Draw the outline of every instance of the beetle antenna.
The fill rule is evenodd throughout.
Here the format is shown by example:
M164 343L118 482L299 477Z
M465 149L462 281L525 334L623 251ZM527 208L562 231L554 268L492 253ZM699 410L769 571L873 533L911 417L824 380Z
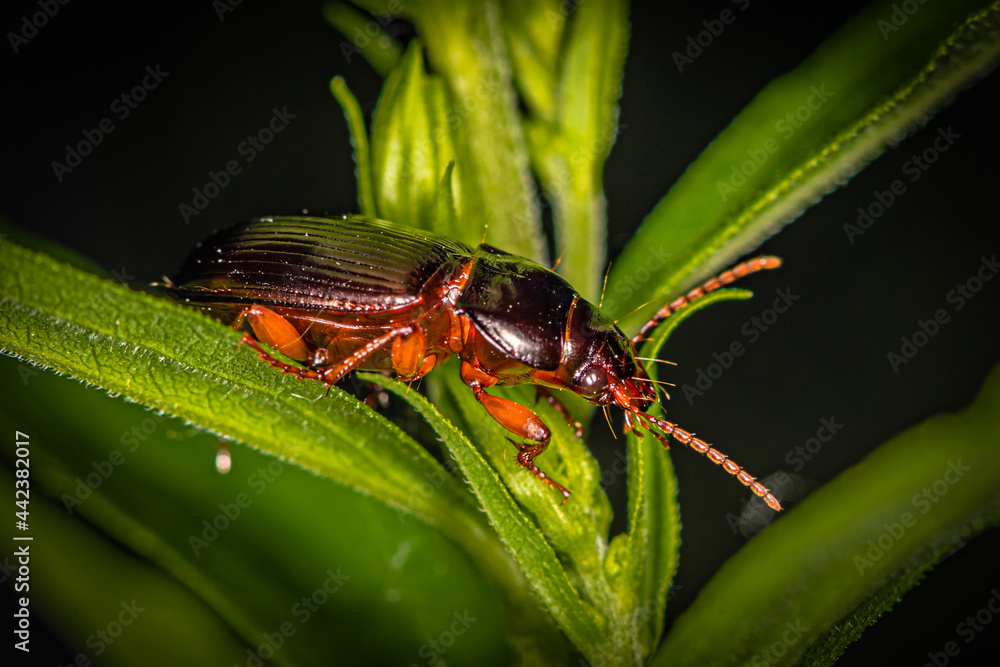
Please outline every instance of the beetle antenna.
M601 294L600 300L598 306L598 311L602 307L605 295L608 278L611 266L611 262L609 262L604 276Z
M482 236L481 243L480 245L485 244L487 234L488 230L488 222L484 223L484 231Z
M635 359L639 360L652 362L663 363L675 366L677 365L676 362L669 361L656 358L648 358L640 357L636 356Z
M654 380L647 378L633 378L637 381L647 381L653 384L658 398L661 391L669 401L670 395L666 390L661 388L661 386L668 386L673 387L677 385L663 381ZM640 397L636 397L629 400L642 400Z
M669 449L665 436L671 436L676 440L690 447L721 467L763 500L768 506L778 512L782 509L781 504L771 491L724 454L693 434L668 421L659 419L650 415L636 411L637 418L644 423L646 429L658 439L663 445ZM667 435L663 435L651 429L654 425Z
M620 318L614 321L615 324L644 308L653 302L651 300L642 304ZM636 342L637 338L633 338L633 342Z
M665 381L656 380L649 378L633 378L633 380L638 381L645 381L650 382L657 385L662 385L674 387L676 386L674 383L670 383Z
M644 325L632 340L635 342L673 313L710 293L743 277L761 270L770 269L775 269L781 266L781 259L771 256L762 256L737 265L708 280L664 306Z
M607 406L602 406L602 409L607 422L610 429L614 438L617 439L617 436L610 421L610 418L607 410Z
M562 260L562 255L560 255L555 261L552 267L553 272L558 267Z

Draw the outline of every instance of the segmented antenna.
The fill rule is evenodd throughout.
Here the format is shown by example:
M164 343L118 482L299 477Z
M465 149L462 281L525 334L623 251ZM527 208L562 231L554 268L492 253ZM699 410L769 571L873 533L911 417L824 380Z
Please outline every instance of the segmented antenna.
M782 507L777 498L762 484L727 456L704 441L669 421L658 419L647 414L639 412L633 412L641 421L645 421L645 427L669 450L669 444L666 437L652 429L650 425L654 425L668 435L693 449L721 467L763 500L770 507L776 511L781 511Z
M777 268L781 266L780 258L769 256L763 256L737 265L689 291L686 295L679 297L662 308L640 330L632 340L635 344L648 332L673 313L710 293L747 275L761 270Z

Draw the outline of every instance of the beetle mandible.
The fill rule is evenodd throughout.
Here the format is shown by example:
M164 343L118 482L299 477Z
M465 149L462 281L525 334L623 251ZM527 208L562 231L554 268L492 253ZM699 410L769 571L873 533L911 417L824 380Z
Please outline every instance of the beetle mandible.
M454 354L461 362L461 377L488 413L509 432L520 437L518 463L568 498L569 491L543 473L534 463L550 442L550 430L531 409L487 392L490 387L528 383L570 391L599 406L616 405L624 410L627 431L641 426L667 446L667 435L691 447L725 469L777 511L781 505L768 489L722 453L673 423L646 414L657 398L656 388L636 354L635 344L662 320L702 296L751 272L779 267L780 259L765 256L735 266L663 307L631 341L600 309L581 297L563 278L541 265L482 243L477 248L430 233L356 215L339 218L289 216L260 218L212 235L190 256L175 279L167 283L170 294L240 329L248 325L254 336L245 333L243 342L255 348L268 364L302 379L317 379L329 387L354 370L391 371L404 380L418 380ZM263 348L262 343L302 365L281 362ZM548 397L565 417L568 413L552 396Z

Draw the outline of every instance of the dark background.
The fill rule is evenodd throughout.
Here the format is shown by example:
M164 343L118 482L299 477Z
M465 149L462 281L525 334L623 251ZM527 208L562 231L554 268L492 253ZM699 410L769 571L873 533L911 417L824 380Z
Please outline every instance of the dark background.
M267 3L244 1L220 20L211 4L114 8L70 2L15 55L7 42L3 45L7 107L0 214L24 229L72 248L138 286L174 272L187 252L210 231L248 217L301 210L340 213L356 210L353 167L345 122L327 87L332 76L342 74L368 114L373 109L381 82L358 56L347 62L339 47L344 39L321 18L318 2ZM800 470L803 485L826 482L888 438L932 414L966 406L1000 355L1000 281L990 282L962 311L954 312L944 295L999 250L997 183L1000 144L995 123L1000 77L994 73L913 134L760 248L786 259L783 269L748 282L759 298L712 308L687 322L673 337L665 354L680 365L660 376L683 386L741 335L741 326L769 306L776 288L788 288L801 298L701 397L690 404L678 389L668 407L671 418L716 444L755 475L790 469L787 452L814 436L822 418L833 418L845 427ZM614 257L643 218L692 160L769 81L794 67L865 3L830 3L805 16L790 3L754 3L680 74L668 56L730 4L722 1L672 9L635 6L622 102L622 128L605 173L611 231L609 256ZM844 664L921 664L956 636L955 625L982 608L1000 582L1000 538L994 529L956 552L846 652ZM684 529L677 591L668 609L668 621L684 610L714 571L747 540L732 530L725 517L739 513L746 491L700 457L675 447ZM897 177L908 158L931 145L937 129L950 127L962 137L863 235L850 244L842 227ZM910 363L893 372L885 357L939 308L948 308L953 318ZM188 225L177 209L231 159L241 160L243 171ZM50 165L107 116L116 127L74 172L57 181ZM277 107L297 116L252 163L246 164L236 147L265 126ZM140 82L148 65L170 74L124 121L110 111L111 102ZM999 619L950 663L972 664L998 647ZM5 32L19 28L21 16L38 10L34 3L15 3L0 22ZM610 466L620 442L594 445L601 460ZM624 514L624 483L609 488L619 516ZM72 658L55 644L50 662Z

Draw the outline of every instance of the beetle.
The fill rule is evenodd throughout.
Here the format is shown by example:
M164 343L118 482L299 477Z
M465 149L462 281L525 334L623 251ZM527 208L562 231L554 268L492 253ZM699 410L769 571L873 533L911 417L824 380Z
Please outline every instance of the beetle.
M482 407L507 431L519 437L517 462L568 499L570 492L539 469L534 461L548 446L551 431L531 409L487 392L493 386L537 384L568 421L569 413L546 391L550 388L569 390L598 406L616 405L625 411L626 431L642 427L666 445L670 435L723 467L775 510L782 509L775 495L720 451L674 424L646 413L657 400L657 390L636 353L636 343L669 315L718 288L752 272L780 267L780 259L764 256L738 265L662 307L631 341L600 309L581 297L562 277L547 268L484 243L475 247L427 232L361 216L332 217L289 216L259 218L217 233L199 245L167 287L172 297L204 310L238 330L249 328L242 342L253 347L267 364L303 379L316 379L330 387L354 370L393 372L405 382L419 379L453 355L461 361L460 375ZM273 356L262 344L298 363L292 365Z

